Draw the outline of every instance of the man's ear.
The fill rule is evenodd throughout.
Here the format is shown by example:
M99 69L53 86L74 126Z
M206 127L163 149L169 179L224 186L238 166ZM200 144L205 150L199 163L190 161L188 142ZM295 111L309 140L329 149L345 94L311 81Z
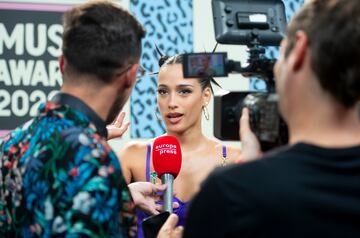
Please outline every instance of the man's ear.
M61 74L65 74L64 73L65 62L64 55L61 55L59 58L59 66Z
M125 87L132 87L133 85L136 81L137 69L138 71L139 64L134 64L134 66L133 64L127 72L126 71L126 76Z
M293 63L293 69L294 71L298 71L303 65L306 57L307 52L308 54L309 40L307 34L303 31L300 31L296 32L296 40L295 45L292 51Z
M139 66L139 64L133 64L126 72L115 75L115 77L114 81L117 82L121 83L122 87L126 89L127 88L131 88L134 84L136 80L136 73Z

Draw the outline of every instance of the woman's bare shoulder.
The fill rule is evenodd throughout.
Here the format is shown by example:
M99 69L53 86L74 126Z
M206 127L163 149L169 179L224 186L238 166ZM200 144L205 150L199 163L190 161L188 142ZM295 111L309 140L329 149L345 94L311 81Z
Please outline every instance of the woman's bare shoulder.
M127 158L132 158L139 157L139 155L145 153L145 152L147 149L147 145L152 142L146 141L131 141L127 143L126 143L117 153L120 159L123 160L123 158L127 160L129 159Z
M228 146L226 147L228 152L228 153L230 157L238 159L240 157L241 153L241 149L238 147L232 146Z
M229 145L225 142L215 139L210 139L212 142L216 151L217 151L218 154L220 150L222 154L223 153L225 147L226 156L231 162L235 162L236 161L240 158L241 152L240 146L238 147L233 145Z

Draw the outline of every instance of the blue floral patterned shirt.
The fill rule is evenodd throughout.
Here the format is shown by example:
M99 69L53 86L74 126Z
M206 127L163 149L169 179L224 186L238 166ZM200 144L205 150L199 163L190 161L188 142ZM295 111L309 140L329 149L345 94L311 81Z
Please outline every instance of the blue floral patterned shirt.
M132 214L128 213L133 207L130 195L123 177L117 157L106 142L107 134L105 124L85 103L73 96L61 93L56 96L52 101L40 106L38 116L16 129L6 136L0 146L0 237L127 237L129 233L129 227L134 223Z

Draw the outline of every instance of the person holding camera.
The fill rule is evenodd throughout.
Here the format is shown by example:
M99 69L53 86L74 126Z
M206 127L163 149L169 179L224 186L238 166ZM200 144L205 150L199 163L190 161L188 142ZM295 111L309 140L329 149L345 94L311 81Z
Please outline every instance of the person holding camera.
M109 1L92 1L73 8L64 14L63 54L60 58L60 67L64 81L60 92L50 101L40 106L38 115L30 121L19 127L6 136L0 146L0 237L129 237L131 227L134 221L132 211L134 204L151 213L158 213L155 209L155 193L166 190L164 186L143 182L126 185L118 159L106 141L109 137L121 135L124 131L119 122L115 122L115 126L109 134L105 125L112 122L127 100L135 83L141 49L141 40L144 36L144 30L135 18L128 13Z
M359 114L360 104L360 2L352 0L313 0L305 4L288 25L286 36L282 41L280 56L274 68L280 111L289 128L289 144L264 154L261 160L219 169L213 172L204 183L200 191L191 202L183 237L360 237L360 231L360 118ZM259 145L249 128L248 111L244 108L240 132L243 143L242 156L248 151L248 156L258 155ZM171 224L166 227L171 231Z
M186 218L187 205L199 188L201 183L215 167L230 164L239 158L240 154L240 150L236 148L224 146L221 142L207 137L203 134L201 123L203 113L207 120L209 116L206 108L211 98L212 91L210 78L184 78L182 69L183 55L177 55L170 57L166 56L162 56L159 63L161 67L158 76L158 90L157 101L160 113L158 117L163 119L166 127L166 134L174 136L179 140L181 146L182 156L182 163L181 170L178 176L174 181L174 201L180 205L173 210L179 217L178 225L184 225ZM128 184L133 181L151 181L161 183L161 180L154 176L152 160L151 156L152 140L147 142L131 142L124 147L120 151L118 155L121 161L123 172ZM138 212L138 237L143 237L142 226L142 220L149 215L143 212Z

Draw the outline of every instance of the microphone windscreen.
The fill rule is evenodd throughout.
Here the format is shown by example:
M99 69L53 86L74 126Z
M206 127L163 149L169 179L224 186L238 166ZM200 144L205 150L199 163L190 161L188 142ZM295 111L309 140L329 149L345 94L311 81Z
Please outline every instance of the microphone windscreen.
M166 173L172 174L176 178L181 168L182 158L180 145L176 137L172 136L160 136L154 140L152 151L152 156L153 166L155 171L159 177Z

